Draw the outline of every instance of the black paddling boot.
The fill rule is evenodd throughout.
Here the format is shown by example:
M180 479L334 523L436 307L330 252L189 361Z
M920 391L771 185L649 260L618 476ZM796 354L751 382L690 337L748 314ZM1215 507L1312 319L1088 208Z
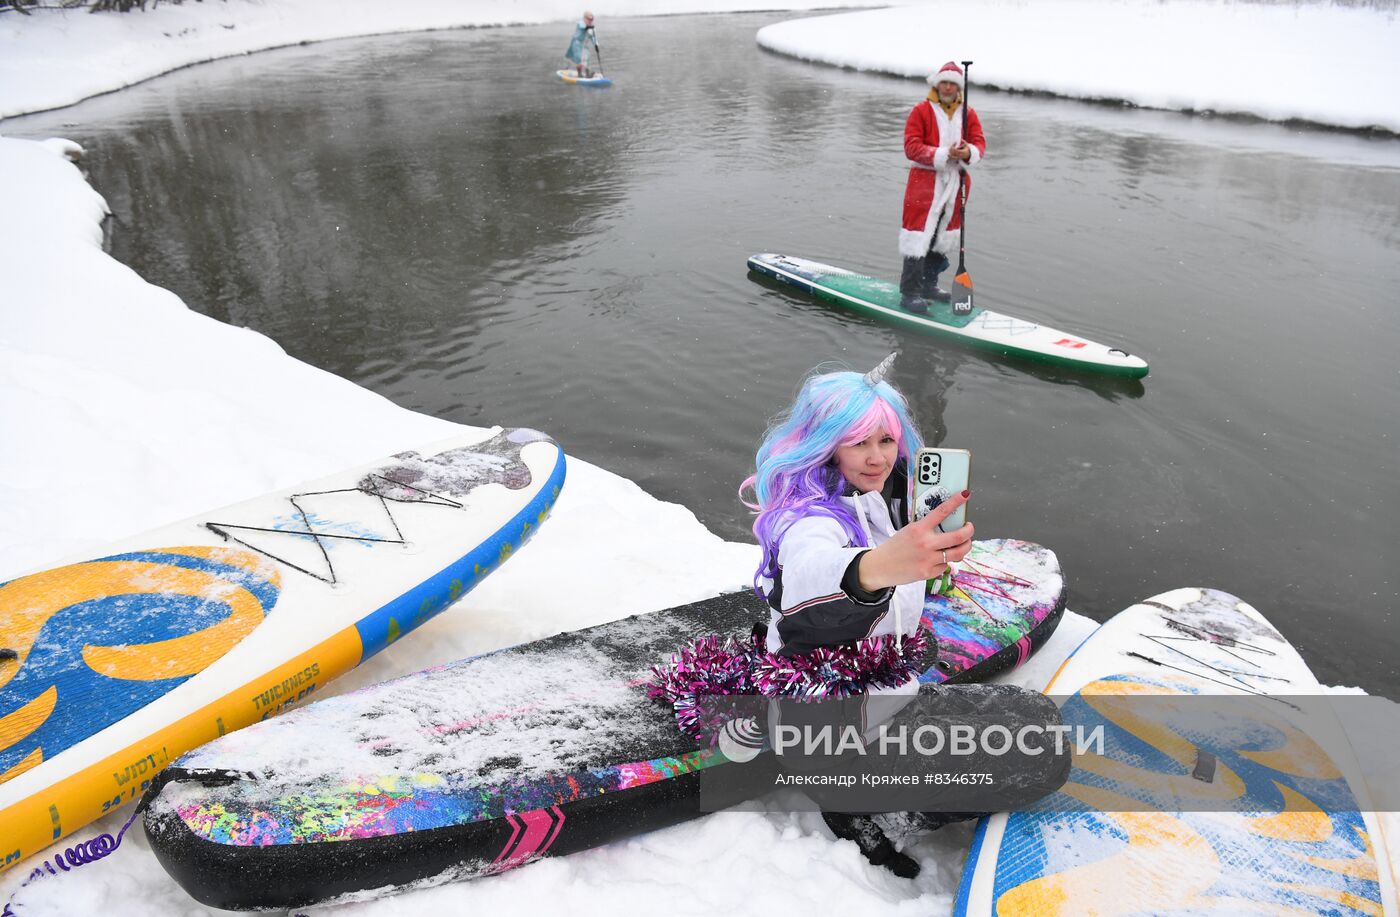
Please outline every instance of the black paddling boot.
M900 305L903 310L916 314L927 314L928 306L922 294L927 259L904 257L900 285L901 301Z
M950 266L949 258L938 252L932 252L923 260L922 283L919 293L924 299L944 303L951 302L951 295L948 291L938 287L937 282L939 275Z
M836 837L854 841L868 861L874 865L882 866L901 878L914 879L922 869L917 861L897 850L881 828L868 816L833 813L822 813L826 824Z
M949 267L950 263L947 257L938 252L930 252L925 258L904 258L900 284L901 308L912 313L927 314L929 302L947 303L951 301L951 294L938 286L937 281L940 274Z

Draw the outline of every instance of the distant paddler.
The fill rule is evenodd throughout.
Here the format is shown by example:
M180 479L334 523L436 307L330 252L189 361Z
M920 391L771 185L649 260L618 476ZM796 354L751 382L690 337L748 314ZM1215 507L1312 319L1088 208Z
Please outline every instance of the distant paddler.
M595 53L600 53L596 39L593 12L585 11L581 19L576 25L572 38L565 55L568 67L572 67L579 78L592 78L593 72L588 66L588 43L592 44Z

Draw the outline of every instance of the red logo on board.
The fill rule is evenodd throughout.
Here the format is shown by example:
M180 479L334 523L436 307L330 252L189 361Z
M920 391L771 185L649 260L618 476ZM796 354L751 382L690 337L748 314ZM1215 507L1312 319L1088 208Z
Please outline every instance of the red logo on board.
M1067 338L1063 338L1053 343L1056 344L1054 345L1078 349L1086 346L1086 342L1076 340Z

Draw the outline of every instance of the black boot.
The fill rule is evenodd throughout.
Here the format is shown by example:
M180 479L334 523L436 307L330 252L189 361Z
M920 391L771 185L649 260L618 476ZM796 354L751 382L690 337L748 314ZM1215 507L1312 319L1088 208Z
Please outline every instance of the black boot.
M914 879L921 870L919 863L896 849L880 827L868 816L851 815L836 813L822 813L826 824L836 837L854 841L871 865L882 866L901 878Z
M923 285L923 278L926 270L925 259L904 257L900 285L901 300L900 307L906 311L916 314L926 314L928 310L927 302L920 293Z
M946 256L938 252L931 252L924 260L921 282L919 293L924 299L942 303L947 303L951 301L951 295L948 291L938 287L937 282L939 275L949 267L950 262Z

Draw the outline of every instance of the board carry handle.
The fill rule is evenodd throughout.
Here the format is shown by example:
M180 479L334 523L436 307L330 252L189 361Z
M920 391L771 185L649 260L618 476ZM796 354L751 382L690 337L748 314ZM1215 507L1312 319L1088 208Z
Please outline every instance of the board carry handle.
M1197 747L1197 758L1192 775L1193 779L1207 783L1214 783L1218 763L1215 755L1211 752Z

